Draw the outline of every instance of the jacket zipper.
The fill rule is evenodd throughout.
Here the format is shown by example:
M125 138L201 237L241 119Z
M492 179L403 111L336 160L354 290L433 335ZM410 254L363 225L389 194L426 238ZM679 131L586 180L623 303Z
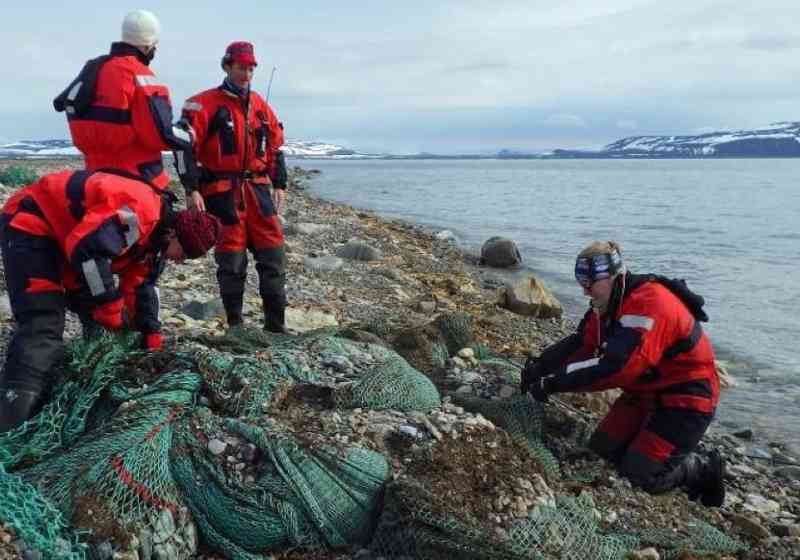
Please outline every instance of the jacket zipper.
M246 100L243 100L244 112L244 147L243 158L240 182L240 210L245 211L245 184L246 180L244 177L247 171L249 151L249 139L250 129L249 120L250 98L250 93L248 89Z

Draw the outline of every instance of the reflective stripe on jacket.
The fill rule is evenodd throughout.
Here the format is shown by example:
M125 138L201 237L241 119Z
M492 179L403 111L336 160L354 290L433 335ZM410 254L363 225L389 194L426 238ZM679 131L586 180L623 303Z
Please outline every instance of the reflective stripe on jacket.
M719 382L714 362L714 353L709 339L683 301L661 282L628 274L626 278L629 285L610 322L603 322L591 309L585 316L576 335L562 341L562 348L550 352L551 365L559 369L548 385L554 392L597 391L619 387L626 392L659 399L662 405L689 408L711 413L716 406L719 396ZM556 356L565 360L557 364Z

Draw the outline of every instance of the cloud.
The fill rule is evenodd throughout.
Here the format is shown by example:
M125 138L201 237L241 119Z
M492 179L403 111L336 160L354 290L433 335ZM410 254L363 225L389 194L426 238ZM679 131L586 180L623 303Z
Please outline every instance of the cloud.
M583 128L587 126L583 118L577 115L569 114L554 114L547 117L544 121L546 125L557 127L579 128Z
M752 50L772 52L786 50L796 49L800 48L800 35L788 34L768 34L755 34L748 37L739 44L744 48Z
M158 14L164 28L153 70L170 89L175 104L222 81L218 60L227 42L243 37L254 42L260 63L254 87L264 93L272 65L279 67L270 97L292 138L348 137L358 149L359 131L370 131L370 138L410 144L440 131L457 131L461 138L512 138L517 145L552 146L551 142L588 144L611 140L625 131L682 134L716 121L744 128L781 120L800 119L800 91L796 87L798 35L793 23L800 20L800 3L796 0L763 0L757 4L732 0L562 0L497 0L492 6L481 0L409 0L403 3L332 3L321 0L306 0L302 11L287 3L230 1L224 28L219 27L219 3L213 0L195 0L190 16L179 3L160 3ZM42 12L35 3L11 3L5 7L0 29L15 63L0 70L0 116L5 137L62 137L67 129L62 115L52 114L51 99L67 85L86 59L102 54L117 37L123 9L101 0L77 0L77 10L56 8ZM442 136L442 144L459 138ZM90 21L80 14L94 13Z

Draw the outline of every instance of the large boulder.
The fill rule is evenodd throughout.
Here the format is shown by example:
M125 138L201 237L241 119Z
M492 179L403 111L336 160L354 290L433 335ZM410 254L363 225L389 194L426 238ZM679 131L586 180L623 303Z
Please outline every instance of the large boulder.
M314 257L305 257L303 263L305 268L315 272L332 272L338 270L343 266L344 262L342 259L332 255L324 255L326 256Z
M220 316L225 316L225 311L222 301L218 298L214 298L206 301L192 300L181 307L180 312L195 320L210 320Z
M373 261L380 260L384 257L380 251L365 243L357 241L351 241L337 248L335 252L338 257L346 259L364 261Z
M493 267L502 268L506 268L518 265L522 263L522 257L514 241L503 237L495 236L487 240L482 247L481 254L480 264Z
M498 290L498 297L497 304L517 314L539 318L558 318L562 316L563 309L560 303L544 285L533 275L515 283L508 283Z
M306 222L293 223L287 225L286 231L290 235L314 235L318 233L330 230L333 227L329 224L321 224Z

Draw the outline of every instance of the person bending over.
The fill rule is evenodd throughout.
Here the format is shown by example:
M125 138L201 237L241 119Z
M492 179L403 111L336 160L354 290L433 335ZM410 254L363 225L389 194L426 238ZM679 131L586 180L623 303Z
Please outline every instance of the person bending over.
M48 175L16 192L3 207L0 217L0 239L7 290L16 326L9 343L4 367L0 376L0 433L13 429L36 413L46 397L46 390L53 382L52 373L62 357L66 308L112 331L130 326L141 332L143 348L160 349L162 343L157 280L167 260L178 261L203 256L216 242L221 228L214 216L194 210L175 213L172 209L173 195L120 170L113 172L67 171Z

